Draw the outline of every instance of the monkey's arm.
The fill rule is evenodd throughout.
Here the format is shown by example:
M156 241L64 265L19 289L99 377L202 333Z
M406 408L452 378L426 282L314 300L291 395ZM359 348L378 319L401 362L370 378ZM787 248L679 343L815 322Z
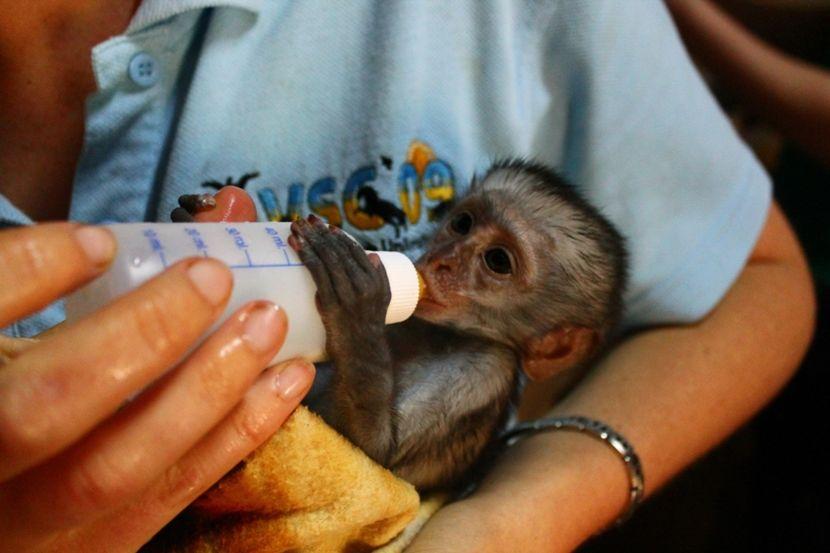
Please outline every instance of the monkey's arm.
M321 414L326 421L379 463L386 465L395 445L393 418L394 377L393 362L386 336L385 317L390 299L389 282L377 256L368 257L362 248L335 227L328 228L318 217L310 216L308 221L300 219L293 224L289 242L298 253L310 272L317 286L317 303L327 334L326 348L334 367L331 383L321 404Z
M778 208L774 206L747 265L721 303L702 321L690 326L658 328L637 334L617 347L587 378L554 409L554 415L578 414L603 420L622 433L635 446L644 466L647 496L735 430L771 399L792 375L804 353L812 334L815 304L809 273L796 239ZM441 511L425 528L408 553L444 550L461 552L516 551L569 551L617 517L626 506L628 481L621 460L594 438L567 432L554 432L527 438L507 453L476 494Z

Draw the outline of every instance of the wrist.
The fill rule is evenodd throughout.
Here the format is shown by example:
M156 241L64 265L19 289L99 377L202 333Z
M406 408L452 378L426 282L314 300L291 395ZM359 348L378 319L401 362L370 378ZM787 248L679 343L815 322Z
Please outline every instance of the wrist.
M629 500L625 511L615 520L614 525L623 524L633 513L642 500L644 489L644 475L638 454L625 437L608 425L599 420L577 415L547 417L519 423L510 428L501 438L502 444L507 447L513 446L518 442L531 436L547 432L577 432L595 439L603 443L619 457L620 461L624 463L630 479L629 494Z
M471 500L496 529L496 533L514 547L519 539L524 550L570 551L599 531L603 530L625 511L628 502L629 476L623 462L607 445L590 436L568 431L556 431L539 434L529 437L508 450Z

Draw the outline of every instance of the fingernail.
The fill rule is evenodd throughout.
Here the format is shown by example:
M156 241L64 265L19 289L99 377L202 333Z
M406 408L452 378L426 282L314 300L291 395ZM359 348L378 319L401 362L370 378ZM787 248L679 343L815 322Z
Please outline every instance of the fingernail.
M273 350L281 337L283 326L280 313L280 308L271 302L260 302L258 306L246 314L243 329L243 338L256 353L264 353Z
M209 194L202 194L197 197L197 208L205 209L212 208L216 206L216 202L215 197Z
M227 296L230 290L232 282L232 277L230 271L224 265L217 261L208 259L198 261L191 265L187 270L187 274L194 285L204 298L211 304L217 306L221 304Z
M313 378L314 370L310 364L302 360L298 360L291 363L273 379L273 386L278 395L287 401L295 399L308 389Z
M115 252L115 240L109 231L103 228L92 226L83 226L75 231L75 237L88 259L96 265L105 265L111 260Z

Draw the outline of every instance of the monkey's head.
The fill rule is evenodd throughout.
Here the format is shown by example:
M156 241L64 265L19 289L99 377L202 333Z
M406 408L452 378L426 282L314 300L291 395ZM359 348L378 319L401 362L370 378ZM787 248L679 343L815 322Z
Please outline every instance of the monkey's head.
M468 194L450 211L426 252L416 263L427 284L426 295L419 304L415 315L425 320L507 344L520 354L525 372L532 379L539 380L589 360L597 352L620 317L622 294L626 278L626 255L622 238L606 219L555 173L540 165L513 160L495 164L480 181L474 181Z

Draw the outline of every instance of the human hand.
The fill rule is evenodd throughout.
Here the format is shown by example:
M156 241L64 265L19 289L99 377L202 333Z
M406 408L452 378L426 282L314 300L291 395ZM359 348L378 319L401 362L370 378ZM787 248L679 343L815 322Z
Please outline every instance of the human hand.
M134 550L278 428L310 386L314 367L300 360L262 371L281 346L288 325L284 314L268 302L252 302L234 314L198 347L187 353L224 310L233 279L227 267L212 259L185 260L91 316L60 328L46 338L8 348L0 372L0 543L9 551L48 550ZM105 230L69 224L46 224L0 232L0 328L38 309L103 272L114 254L114 242Z
M191 195L183 195L178 198L179 207L175 208L170 215L172 222L188 223L195 222L253 222L257 220L256 209L253 199L244 189L234 186L225 186L214 195L209 194Z

